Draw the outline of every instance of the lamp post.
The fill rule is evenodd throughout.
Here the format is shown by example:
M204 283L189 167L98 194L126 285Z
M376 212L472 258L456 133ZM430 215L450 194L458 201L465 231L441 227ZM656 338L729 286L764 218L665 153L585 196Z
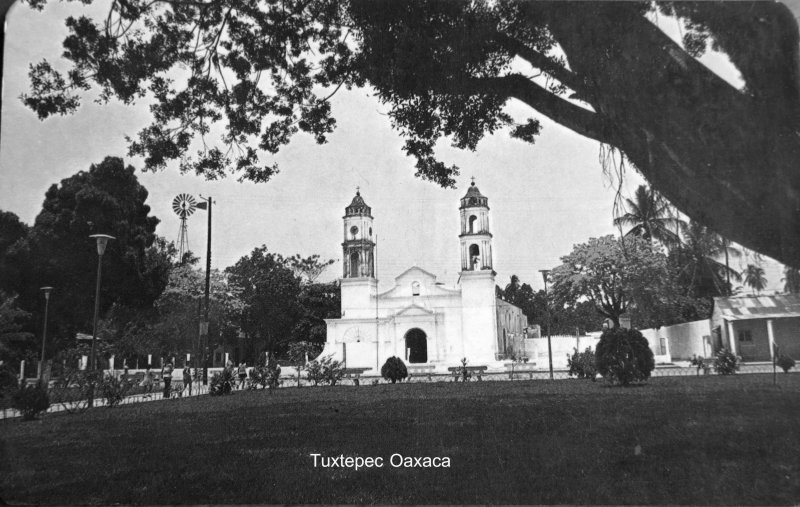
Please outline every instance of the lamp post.
M45 301L45 308L43 330L41 356L38 371L38 377L42 383L43 379L45 356L45 349L47 329L48 313L50 293L54 287L47 286L45 287L41 287L40 290L44 293Z
M102 260L108 241L116 238L112 236L104 234L94 234L89 237L96 239L96 243L98 255L98 262L96 282L95 302L93 324L93 332L89 363L91 371L96 370L95 357L97 330L97 325L99 313L99 307L102 267ZM89 407L93 406L94 391L92 387L88 402Z
M209 317L210 297L210 279L211 259L212 207L213 201L211 197L206 198L201 195L200 198L205 201L197 204L197 208L208 211L207 238L206 275L205 280L204 303L204 314L199 326L201 339L203 343L203 356L202 360L203 366L203 385L207 385L208 381L208 361L209 357L208 342Z
M553 370L552 353L551 342L551 327L550 322L551 318L549 306L549 302L547 288L547 278L549 274L550 270L539 270L543 277L544 283L545 296L545 300L547 312L547 333L548 347L549 367L550 379L553 380L554 379Z

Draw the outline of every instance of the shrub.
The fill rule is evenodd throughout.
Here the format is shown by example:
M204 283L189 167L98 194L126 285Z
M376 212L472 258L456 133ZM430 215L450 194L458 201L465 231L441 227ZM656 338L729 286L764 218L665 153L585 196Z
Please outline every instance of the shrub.
M724 348L722 348L716 353L714 360L713 365L716 372L721 375L728 375L735 374L739 369L740 358L739 358L731 352Z
M97 389L102 381L99 371L94 371L82 370L72 367L67 367L64 371L62 376L53 386L50 392L51 399L54 404L59 403L65 411L71 414L83 412L89 408L89 398L94 397L97 393Z
M393 384L408 377L408 373L407 368L402 360L396 356L392 356L387 359L381 370L381 376L385 379L390 380Z
M331 356L325 356L309 362L305 367L307 378L310 381L316 386L320 384L326 384L335 385L344 375L344 370L340 361L333 360Z
M596 349L595 355L597 371L610 382L626 385L632 382L641 382L647 380L655 367L654 356L647 341L638 330L618 328L604 330Z
M18 386L18 379L16 374L8 364L2 364L0 367L0 398L4 397L5 393L13 392Z
M272 362L266 365L258 365L250 370L251 389L255 389L259 385L265 389L276 389L281 383L280 377L281 371L280 367L276 362Z
M792 368L796 366L795 360L784 354L780 354L776 361L776 365L782 369L786 374Z
M49 397L46 389L38 385L33 386L21 385L11 396L12 407L20 412L24 420L34 420L38 414L46 411L50 405Z
M591 349L587 347L584 352L578 352L577 348L574 349L574 353L570 358L568 355L569 376L577 376L578 379L590 379L595 382L597 371L595 354Z
M122 379L116 378L110 374L104 377L100 387L101 394L106 401L109 408L118 405L131 388L131 384Z
M213 396L224 395L231 393L234 380L232 371L225 367L221 372L215 373L211 379L209 390L209 394Z

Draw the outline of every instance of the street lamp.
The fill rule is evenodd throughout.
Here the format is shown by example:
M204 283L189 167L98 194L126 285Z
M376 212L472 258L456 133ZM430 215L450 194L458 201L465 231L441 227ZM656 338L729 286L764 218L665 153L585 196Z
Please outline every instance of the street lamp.
M42 342L41 357L39 364L38 371L38 377L42 383L43 379L45 356L45 349L47 329L48 313L49 302L50 294L54 287L46 286L39 289L44 292L45 300L45 308L43 330Z
M97 330L97 325L99 313L100 289L101 285L102 265L102 260L108 241L116 238L112 236L104 234L94 234L89 237L96 239L97 250L98 254L98 262L96 282L95 305L94 310L93 329L92 342L90 356L90 366L91 370L96 370L95 357ZM90 404L91 407L91 399Z
M545 296L545 300L547 312L547 335L548 345L549 367L550 379L553 380L554 379L553 370L552 351L551 344L551 327L550 322L551 318L549 306L549 301L547 291L547 278L549 274L550 270L539 270L543 277L544 283Z

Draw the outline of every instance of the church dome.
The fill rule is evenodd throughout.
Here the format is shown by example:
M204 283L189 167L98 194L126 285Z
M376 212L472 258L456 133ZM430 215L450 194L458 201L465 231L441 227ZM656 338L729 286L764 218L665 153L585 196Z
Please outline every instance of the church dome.
M346 216L371 216L371 208L368 206L360 195L360 191L357 190L356 194L353 199L349 206L346 207Z
M465 195L461 200L461 208L473 207L478 206L488 207L488 198L483 195L475 184L474 180L473 180Z

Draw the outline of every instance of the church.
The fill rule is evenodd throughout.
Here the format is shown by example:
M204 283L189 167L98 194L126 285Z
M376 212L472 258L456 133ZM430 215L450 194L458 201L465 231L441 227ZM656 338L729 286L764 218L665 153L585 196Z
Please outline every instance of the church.
M435 275L419 267L412 267L396 276L394 288L378 294L375 272L375 248L372 210L357 191L343 218L343 273L341 281L341 319L326 319L327 337L322 356L329 355L345 364L347 368L369 368L378 374L386 359L392 356L401 357L411 372L447 372L447 368L459 365L462 358L466 358L470 366L486 366L490 370L502 370L504 353L512 347L512 336L520 337L527 326L527 319L520 309L496 297L488 200L479 190L473 181L459 207L461 233L458 238L461 254L461 269L457 286L448 288L438 281Z

